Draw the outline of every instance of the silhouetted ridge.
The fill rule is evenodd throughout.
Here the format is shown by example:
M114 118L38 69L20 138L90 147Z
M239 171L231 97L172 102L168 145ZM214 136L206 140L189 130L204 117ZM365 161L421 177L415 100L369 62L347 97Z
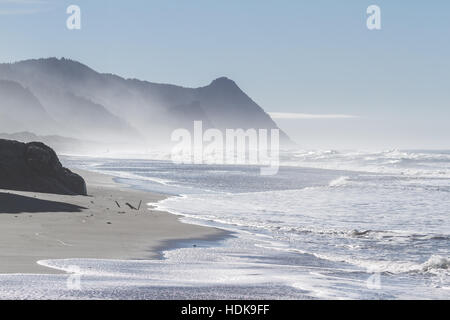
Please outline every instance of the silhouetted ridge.
M191 129L194 120L204 121L205 126L223 129L253 128L258 129L277 129L277 125L264 110L242 91L234 81L225 77L216 79L206 86L198 88L187 88L175 85L154 83L135 79L125 79L117 75L100 73L79 62L67 59L49 58L23 61L11 64L0 64L0 79L14 81L27 88L59 126L47 134L54 134L74 138L101 141L112 141L125 143L138 141L165 146L169 145L171 132L178 128ZM22 131L36 132L32 123L27 127L22 126L17 130L1 130L7 133ZM281 131L281 144L291 143L288 137ZM5 120L10 115L4 114ZM5 110L11 109L6 106Z

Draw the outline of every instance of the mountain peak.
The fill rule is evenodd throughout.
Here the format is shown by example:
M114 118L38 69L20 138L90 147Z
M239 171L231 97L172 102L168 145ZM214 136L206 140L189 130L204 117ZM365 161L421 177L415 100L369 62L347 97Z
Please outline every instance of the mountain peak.
M219 77L211 82L210 86L230 87L238 87L236 83L232 80L226 77Z

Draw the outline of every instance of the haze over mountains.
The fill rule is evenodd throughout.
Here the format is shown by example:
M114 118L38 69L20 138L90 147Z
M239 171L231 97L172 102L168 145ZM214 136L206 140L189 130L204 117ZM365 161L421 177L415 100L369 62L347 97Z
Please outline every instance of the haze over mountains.
M187 88L166 84L159 84L133 79L125 79L113 74L101 74L78 62L66 59L48 59L28 60L11 64L0 64L0 133L13 133L25 131L40 135L59 135L70 138L106 143L146 145L150 146L167 145L170 140L170 133L177 128L191 129L195 120L202 120L205 127L212 127L222 129L278 128L275 122L231 80L226 78L217 79L207 86L199 88ZM288 146L291 142L284 133L280 132L281 143Z

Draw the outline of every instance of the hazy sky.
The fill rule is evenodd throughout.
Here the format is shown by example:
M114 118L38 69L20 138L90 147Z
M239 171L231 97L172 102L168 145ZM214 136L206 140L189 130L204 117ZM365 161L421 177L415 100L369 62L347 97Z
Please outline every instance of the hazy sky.
M55 56L76 59L100 71L157 82L172 83L191 87L204 86L219 75L231 78L267 111L292 114L276 116L294 118L276 120L301 146L324 148L450 148L450 1L314 0L271 1L259 0L132 0L124 1L88 0L82 1L46 0L0 0L0 34L1 40L0 61L9 62L31 58ZM82 30L69 31L66 27L66 8L71 4L78 4L82 11ZM366 26L366 9L371 3L381 7L382 31L369 31Z

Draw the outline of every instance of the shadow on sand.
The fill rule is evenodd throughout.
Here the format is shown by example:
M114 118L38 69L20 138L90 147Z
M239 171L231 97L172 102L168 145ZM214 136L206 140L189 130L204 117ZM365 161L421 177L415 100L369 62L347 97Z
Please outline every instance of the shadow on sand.
M14 194L4 193L0 193L0 214L12 214L27 213L50 212L80 212L86 208L66 203L38 199Z

